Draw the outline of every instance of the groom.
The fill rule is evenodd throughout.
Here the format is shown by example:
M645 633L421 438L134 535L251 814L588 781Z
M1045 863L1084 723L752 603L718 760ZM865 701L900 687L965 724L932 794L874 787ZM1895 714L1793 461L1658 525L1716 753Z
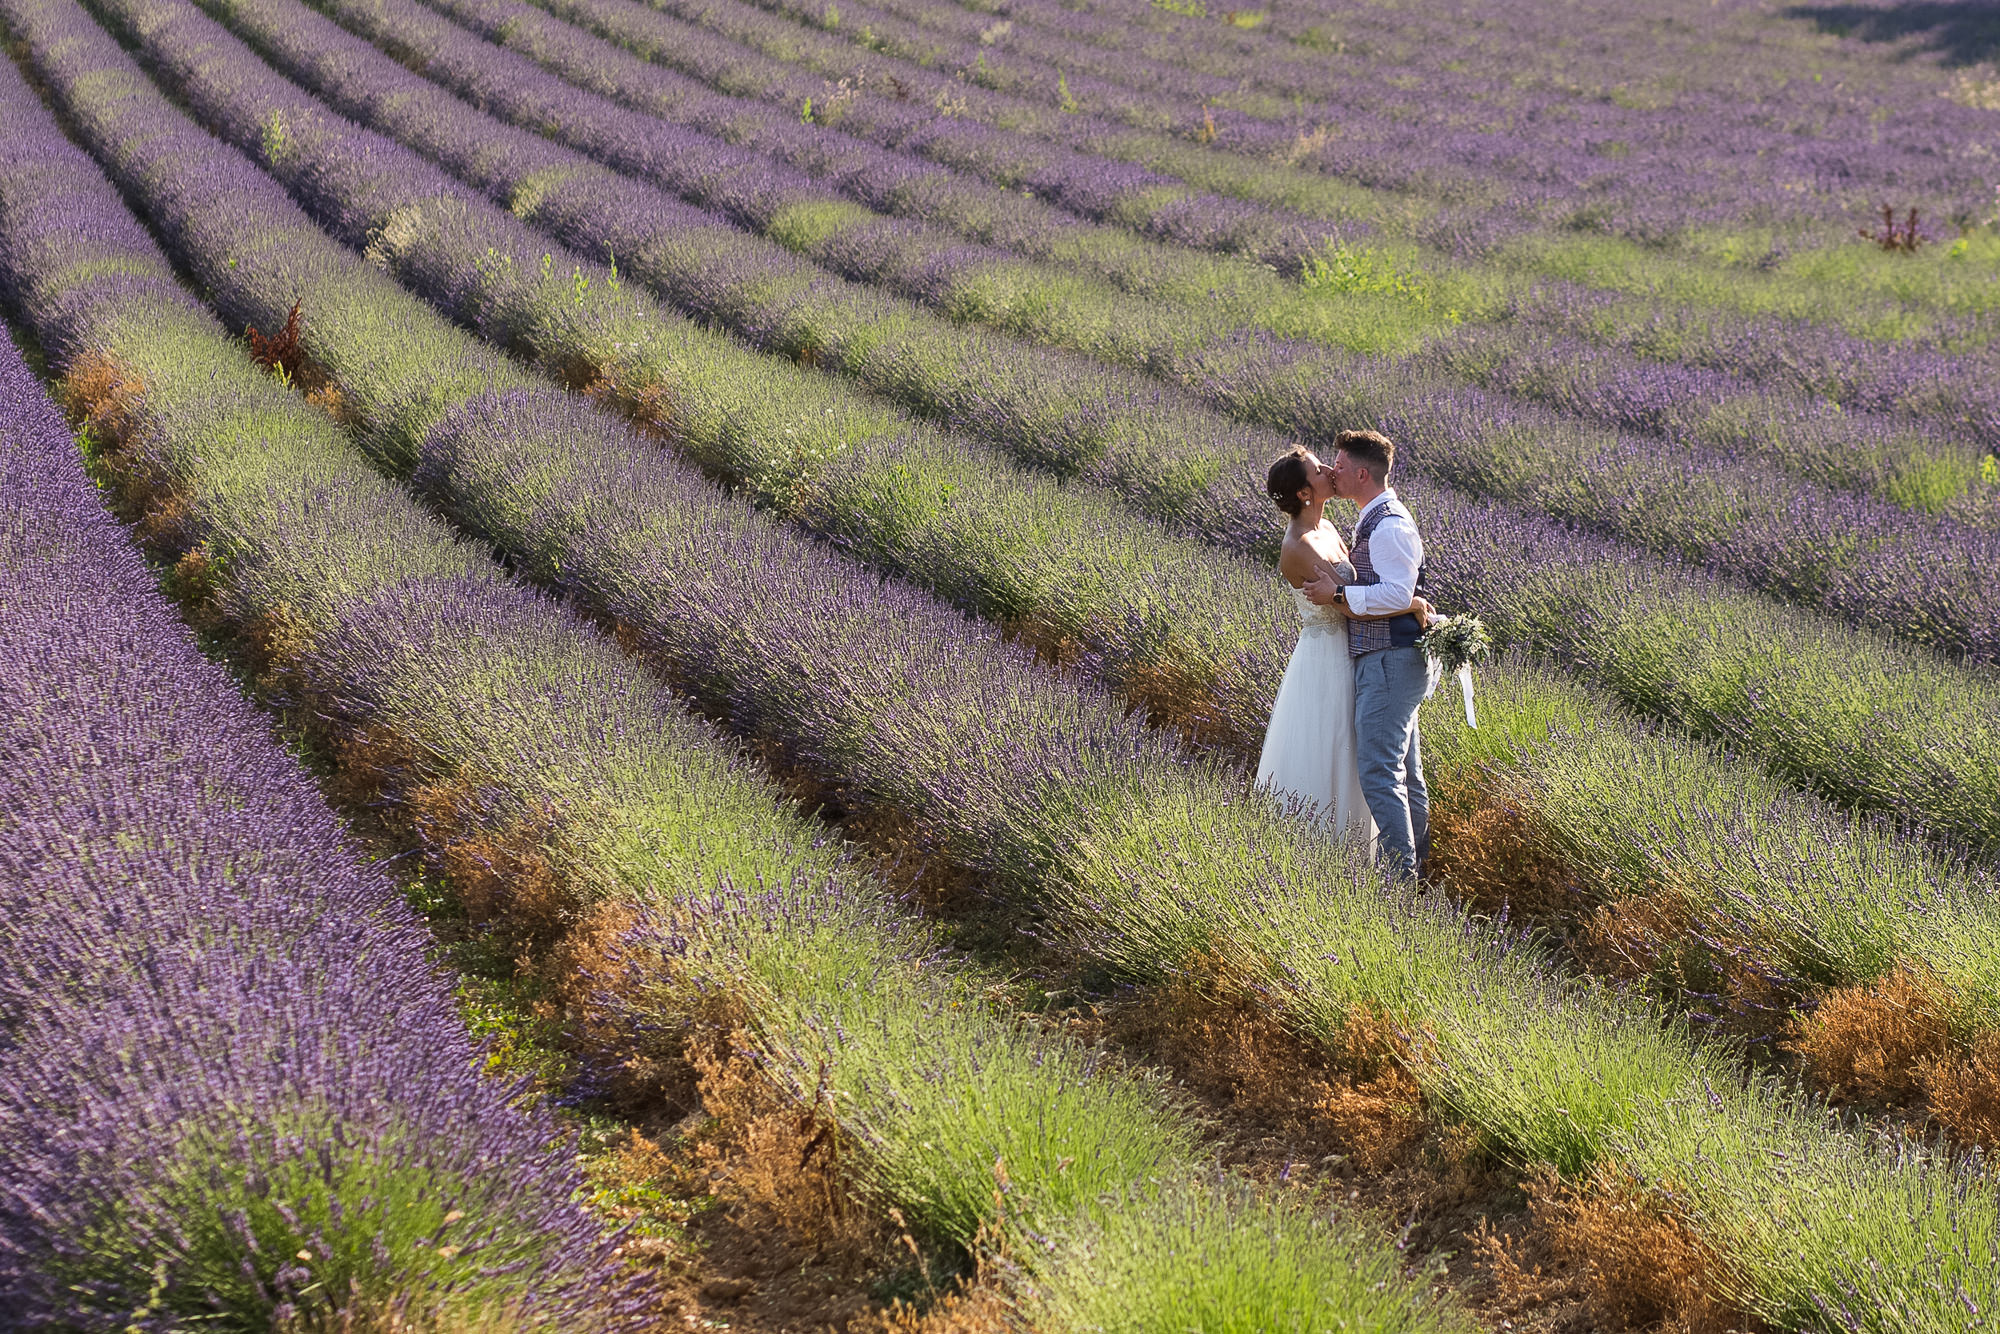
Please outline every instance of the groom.
M1388 483L1396 447L1374 430L1340 432L1331 478L1335 494L1356 504L1359 513L1349 558L1356 571L1355 583L1342 587L1329 573L1304 586L1305 595L1316 605L1340 607L1349 617L1349 644L1354 663L1355 724L1360 785L1378 829L1378 856L1392 875L1414 879L1428 852L1428 799L1422 772L1417 714L1428 686L1428 664L1416 645L1425 627L1415 613L1375 620L1354 619L1409 607L1424 578L1424 546L1414 520Z

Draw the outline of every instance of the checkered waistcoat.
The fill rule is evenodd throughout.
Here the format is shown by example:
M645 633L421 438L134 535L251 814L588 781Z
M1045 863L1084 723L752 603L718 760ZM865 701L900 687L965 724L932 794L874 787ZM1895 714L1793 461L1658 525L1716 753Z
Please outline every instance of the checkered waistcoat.
M1422 634L1423 628L1414 613L1383 620L1352 620L1348 625L1350 656L1357 657L1391 647L1413 647ZM1357 526L1349 558L1356 570L1355 584L1367 586L1378 584L1380 580L1373 567L1369 552L1370 538L1382 522L1391 518L1414 525L1414 520L1398 501L1392 500L1370 512ZM1425 587L1427 560L1419 566L1417 588L1420 593Z

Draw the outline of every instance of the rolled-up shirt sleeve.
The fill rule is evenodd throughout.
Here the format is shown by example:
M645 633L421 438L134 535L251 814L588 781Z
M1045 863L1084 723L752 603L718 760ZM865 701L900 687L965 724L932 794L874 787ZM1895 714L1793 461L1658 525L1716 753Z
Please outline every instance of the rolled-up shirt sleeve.
M1423 545L1415 525L1401 515L1392 515L1377 526L1369 540L1370 561L1379 582L1373 585L1352 585L1345 590L1347 606L1356 614L1369 615L1400 611L1408 607L1415 593L1419 569L1423 559Z

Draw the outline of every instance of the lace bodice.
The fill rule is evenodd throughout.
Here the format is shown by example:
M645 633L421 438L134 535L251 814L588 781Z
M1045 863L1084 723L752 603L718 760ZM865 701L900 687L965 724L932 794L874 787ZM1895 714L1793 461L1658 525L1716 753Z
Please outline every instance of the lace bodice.
M1290 590L1301 615L1302 633L1346 633L1346 620L1336 609L1317 605L1309 600L1303 590L1294 587Z

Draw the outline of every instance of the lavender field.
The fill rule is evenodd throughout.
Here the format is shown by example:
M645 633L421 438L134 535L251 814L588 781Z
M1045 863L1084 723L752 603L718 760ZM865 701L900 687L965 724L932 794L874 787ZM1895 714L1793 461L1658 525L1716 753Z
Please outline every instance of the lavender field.
M2000 7L1985 0L1456 0L1435 4L1222 0L0 0L0 712L0 1330L477 1334L723 1329L908 1334L1984 1331L2000 1316L2000 344ZM1263 473L1283 451L1367 426L1397 442L1396 486L1426 528L1432 600L1493 633L1473 728L1449 688L1422 709L1435 846L1417 885L1250 781L1298 626Z

